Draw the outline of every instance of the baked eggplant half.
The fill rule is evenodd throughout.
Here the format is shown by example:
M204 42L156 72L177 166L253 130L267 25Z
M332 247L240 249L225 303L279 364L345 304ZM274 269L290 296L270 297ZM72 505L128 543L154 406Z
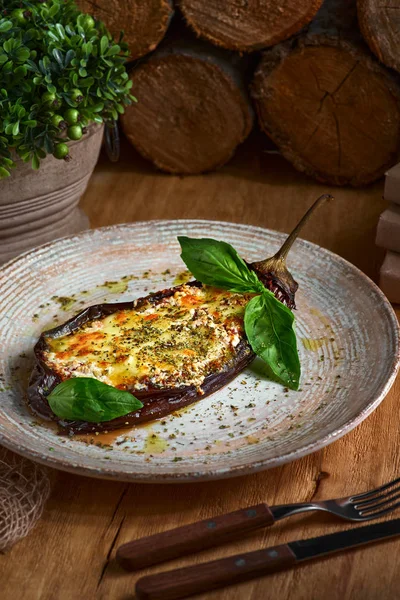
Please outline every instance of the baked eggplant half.
M42 333L34 349L36 362L28 389L28 403L33 412L44 419L57 421L61 430L69 434L102 432L130 426L162 417L207 396L227 384L253 360L255 355L245 333L244 322L245 308L255 293L237 293L205 284L196 280L129 302L95 305L85 309L62 325ZM129 392L144 404L139 410L100 423L60 419L51 408L47 397L62 382L75 377L90 377L115 388ZM318 199L273 258L246 265L257 276L257 280L281 302L291 309L295 308L296 283L286 268L286 256L294 240L311 213L328 195Z
M230 381L252 361L254 355L244 335L243 324L244 308L250 297L212 288L195 281L190 283L167 289L132 302L112 304L100 304L88 308L62 325L42 334L35 348L36 365L28 391L29 403L34 412L45 419L55 418L45 397L62 381L74 377L92 377L111 386L129 391L143 403L143 409L104 423L72 422L59 421L60 426L68 431L84 433L114 429L159 418L217 390Z

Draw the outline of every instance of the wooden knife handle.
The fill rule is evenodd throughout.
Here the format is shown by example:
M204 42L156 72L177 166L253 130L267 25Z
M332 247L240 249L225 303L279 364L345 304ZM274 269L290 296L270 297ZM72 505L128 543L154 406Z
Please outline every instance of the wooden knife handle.
M296 557L288 545L282 545L226 558L188 567L143 577L137 581L135 593L138 600L173 600L208 591L244 581L293 566L296 562Z
M130 542L118 548L116 556L117 562L125 569L131 571L159 563L223 543L239 537L243 534L254 529L274 524L274 516L266 503L254 506L194 523Z

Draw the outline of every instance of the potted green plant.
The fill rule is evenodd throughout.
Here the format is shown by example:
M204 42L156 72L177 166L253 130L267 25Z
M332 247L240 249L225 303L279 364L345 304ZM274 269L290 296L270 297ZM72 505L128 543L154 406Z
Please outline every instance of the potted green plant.
M74 0L0 0L0 261L6 260L30 247L85 228L89 222L77 207L97 160L101 144L104 124L110 126L134 99L130 92L131 84L125 66L128 55L127 46L120 40L116 43L101 21L79 11Z

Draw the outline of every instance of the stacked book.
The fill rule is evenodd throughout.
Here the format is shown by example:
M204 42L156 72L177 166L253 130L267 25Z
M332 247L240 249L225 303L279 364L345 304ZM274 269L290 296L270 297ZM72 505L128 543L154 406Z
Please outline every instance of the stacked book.
M400 164L399 163L386 173L384 192L384 198L392 204L381 214L378 225L377 231L376 244L381 247L386 248L387 252L384 261L380 270L380 276L379 283L380 287L387 297L393 303L400 303Z

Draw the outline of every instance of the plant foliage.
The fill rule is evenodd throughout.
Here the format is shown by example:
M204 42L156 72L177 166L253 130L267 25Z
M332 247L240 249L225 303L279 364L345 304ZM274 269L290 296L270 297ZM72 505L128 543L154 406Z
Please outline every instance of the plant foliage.
M120 40L116 43L102 22L78 10L73 0L0 0L0 178L8 176L11 168L15 166L15 152L24 162L31 161L33 169L38 169L42 158L51 153L58 158L69 158L69 149L65 142L80 139L89 124L116 121L119 113L124 113L124 106L131 104L135 99L130 93L131 85L125 66L128 55L127 45Z

